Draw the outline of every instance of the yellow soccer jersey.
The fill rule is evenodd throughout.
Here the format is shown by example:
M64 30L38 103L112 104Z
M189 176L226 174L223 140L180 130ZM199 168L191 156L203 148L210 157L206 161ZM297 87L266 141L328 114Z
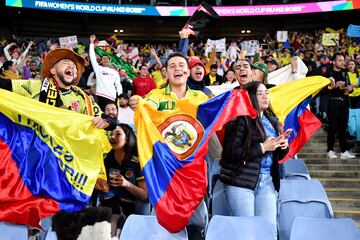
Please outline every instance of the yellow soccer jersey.
M160 111L168 110L172 110L174 109L176 105L176 101L179 100L175 93L171 91L171 90L170 86L168 86L162 89L155 89L151 91L146 95L145 100L149 102L156 109ZM203 92L195 90L193 90L188 87L187 88L186 95L185 95L184 99L189 99L194 103L200 104L205 102L208 100L208 96L203 93Z
M72 88L66 91L59 91L61 99L65 108L74 111L84 114L88 115L99 116L100 114L100 108L88 97L86 97L83 91L76 87L72 87ZM39 100L42 84L42 80L17 80L12 82L12 91L20 95L37 100ZM89 113L88 108L91 108ZM91 100L91 103L87 102Z

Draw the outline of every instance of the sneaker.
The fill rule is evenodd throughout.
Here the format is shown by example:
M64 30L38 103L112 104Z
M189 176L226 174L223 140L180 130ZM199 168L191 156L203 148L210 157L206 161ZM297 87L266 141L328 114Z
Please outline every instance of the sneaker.
M350 159L355 158L355 155L350 154L348 151L344 151L346 152L341 153L340 158L345 159Z
M328 158L333 159L338 158L336 154L335 155L335 151L331 150L327 153Z

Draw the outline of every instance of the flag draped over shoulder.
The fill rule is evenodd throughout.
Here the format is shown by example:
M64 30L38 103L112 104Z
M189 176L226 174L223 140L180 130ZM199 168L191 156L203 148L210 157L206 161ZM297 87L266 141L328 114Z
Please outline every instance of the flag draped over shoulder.
M252 106L246 90L233 90L218 96L201 105L196 105L187 99L176 101L175 109L171 111L157 111L144 101L140 102L135 114L135 125L137 132L137 140L140 163L145 179L150 201L155 208L158 222L170 232L179 232L188 224L190 218L205 195L207 183L205 156L207 154L208 142L212 134L231 119L241 115L247 115L253 118L256 117L256 111Z
M300 150L322 124L311 111L307 109L308 104L309 104L314 96L321 90L329 84L329 79L319 76L314 76L305 78L277 86L270 89L270 102L274 112L279 119L280 123L283 124L284 130L291 128L293 131L290 136L289 141L289 152L286 157L279 162L283 162L292 157Z
M137 75L134 71L134 70L133 66L129 63L122 60L114 54L110 54L98 47L96 47L95 50L96 53L101 56L108 56L112 65L119 71L120 69L124 69L129 79L132 80L137 77Z
M0 183L1 187L0 196L0 221L11 222L39 227L39 222L42 218L53 215L59 210L72 211L81 210L89 200L102 165L103 153L111 148L103 130L95 128L92 124L92 117L67 110L56 108L16 94L0 89Z

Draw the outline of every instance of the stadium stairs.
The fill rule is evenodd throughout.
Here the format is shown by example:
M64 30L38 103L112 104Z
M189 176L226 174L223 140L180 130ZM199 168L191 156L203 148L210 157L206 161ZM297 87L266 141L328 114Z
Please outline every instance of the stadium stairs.
M356 141L349 141L350 144L354 146L351 150L356 155L356 159L329 159L326 154L327 146L327 134L322 127L320 128L303 148L297 157L305 161L311 177L311 178L319 180L323 185L326 191L334 212L335 218L352 218L360 229L360 143ZM336 137L335 151L339 157L340 154L340 146Z

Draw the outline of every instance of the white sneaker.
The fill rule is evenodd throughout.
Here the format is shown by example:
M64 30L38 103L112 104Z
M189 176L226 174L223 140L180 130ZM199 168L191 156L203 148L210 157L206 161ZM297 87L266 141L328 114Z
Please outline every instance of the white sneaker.
M334 159L338 158L336 154L335 155L335 151L331 150L327 153L328 158L333 159Z
M350 154L348 151L344 151L346 152L341 153L340 158L345 159L350 159L355 158L355 155Z

